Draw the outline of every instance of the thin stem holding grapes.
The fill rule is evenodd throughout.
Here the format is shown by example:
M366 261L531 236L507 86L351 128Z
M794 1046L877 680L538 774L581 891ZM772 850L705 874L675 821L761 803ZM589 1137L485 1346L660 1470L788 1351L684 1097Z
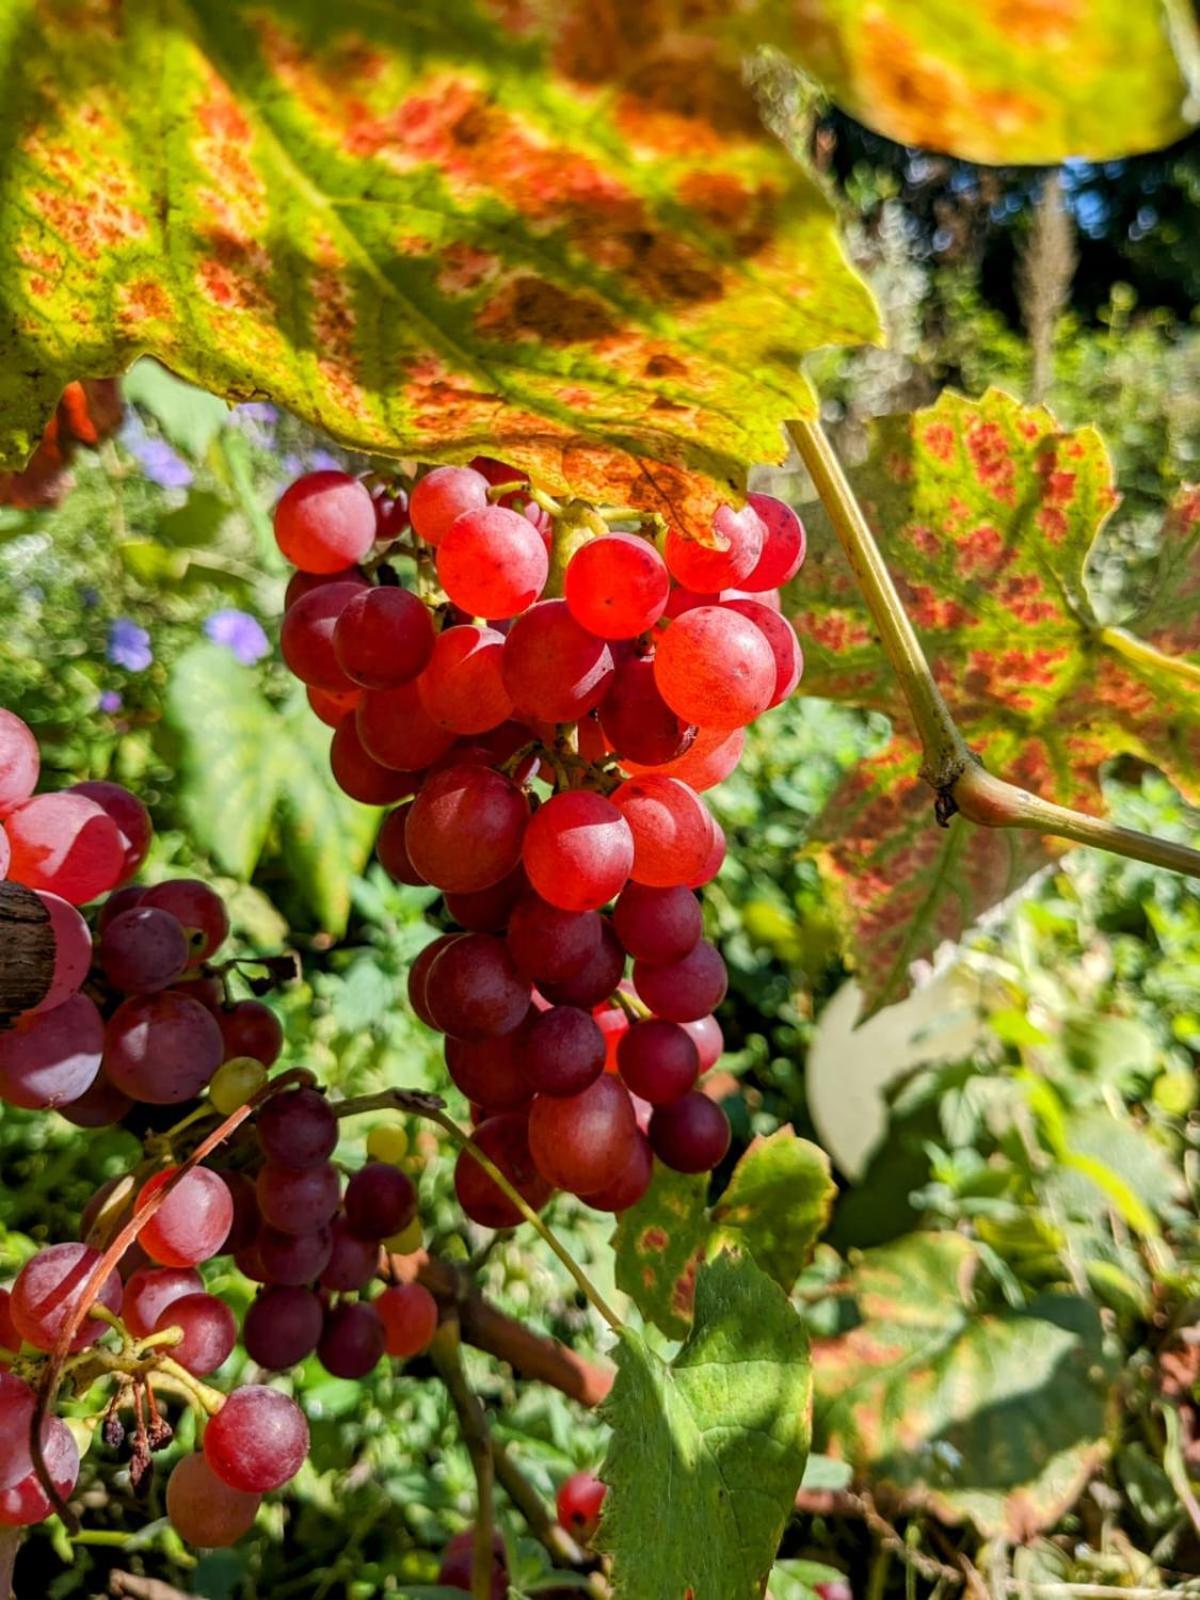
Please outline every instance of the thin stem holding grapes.
M492 1588L494 1501L494 1468L487 1420L482 1405L467 1379L461 1360L457 1319L451 1318L441 1324L428 1353L450 1397L475 1476L477 1501L473 1543L471 1600L490 1600Z
M1200 850L1115 825L1106 820L1054 804L985 771L955 723L938 686L872 531L820 422L792 422L787 428L811 477L856 578L885 654L898 680L922 747L921 777L936 792L935 817L944 827L956 813L979 826L1022 829L1069 840L1200 878ZM1128 636L1121 636L1123 654L1155 655L1159 666L1165 658ZM1117 629L1102 635L1111 645Z

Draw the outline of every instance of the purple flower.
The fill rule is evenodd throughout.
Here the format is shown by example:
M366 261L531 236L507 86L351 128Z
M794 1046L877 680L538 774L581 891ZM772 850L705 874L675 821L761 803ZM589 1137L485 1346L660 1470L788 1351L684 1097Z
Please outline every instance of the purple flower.
M126 617L112 620L109 627L106 650L107 659L114 665L122 667L131 672L143 671L151 665L153 658L149 632Z
M270 645L262 626L251 614L234 609L223 609L209 616L203 626L205 634L214 642L229 649L241 663L252 666L270 652Z
M306 465L308 471L331 470L344 470L344 464L339 458L327 450L319 448L314 450L309 454Z
M266 425L272 425L278 421L279 414L278 410L274 405L267 402L247 402L235 407L235 416L239 419L243 419L256 423Z
M150 435L135 413L129 412L122 426L120 436L125 446L141 467L143 475L150 481L163 488L185 488L193 482L193 474L191 468L164 439Z
M123 696L116 690L105 690L100 693L97 702L98 709L107 714L115 714L123 708Z

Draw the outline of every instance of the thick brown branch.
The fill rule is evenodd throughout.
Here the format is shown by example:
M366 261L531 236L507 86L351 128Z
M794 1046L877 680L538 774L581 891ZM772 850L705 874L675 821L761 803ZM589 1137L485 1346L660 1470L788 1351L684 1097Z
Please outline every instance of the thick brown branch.
M45 997L52 981L55 952L55 940L46 907L32 891L14 882L0 881L0 1028L6 1027L18 1015L36 1005Z

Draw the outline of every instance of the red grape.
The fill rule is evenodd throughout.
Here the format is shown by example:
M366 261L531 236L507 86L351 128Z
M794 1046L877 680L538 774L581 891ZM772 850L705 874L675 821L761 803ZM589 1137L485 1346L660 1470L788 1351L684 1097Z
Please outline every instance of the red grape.
M30 1386L0 1367L0 1492L8 1490L33 1470L30 1440L32 1421L36 1406L36 1395ZM5 1344L7 1351L19 1348L20 1336L14 1328L7 1336L16 1339L16 1345ZM40 1435L44 1451L50 1431L47 1420Z
M520 861L522 841L528 817L528 802L522 790L504 774L482 766L457 764L431 776L413 803L406 822L405 837L410 860L418 873L445 892L472 892L492 886L506 876Z
M672 1022L685 1023L696 1021L715 1009L724 998L727 987L727 971L722 957L711 943L702 939L687 956L674 963L659 965L635 962L633 978L638 995L655 1014Z
M290 610L295 603L313 590L335 583L349 583L360 588L368 586L369 580L365 572L358 566L350 566L333 573L314 574L298 570L289 578L284 597L284 611Z
M536 894L529 893L516 903L509 920L506 938L510 954L519 972L534 982L559 982L577 975L596 955L599 949L602 926L601 918L596 910L570 911L549 903Z
M468 931L501 933L505 931L514 907L520 899L528 894L528 882L522 866L519 862L512 870L496 883L480 890L468 892L447 892L444 896L445 909L448 916Z
M722 604L751 621L762 633L772 652L776 667L775 685L768 709L780 703L791 695L799 682L803 669L803 657L794 629L786 619L755 598L729 600Z
M410 1005L415 1013L425 1025L434 1029L438 1026L429 1008L427 990L429 974L435 961L445 949L464 935L456 933L443 934L421 950L410 967L407 985L407 994Z
M54 942L54 968L49 988L38 1004L31 1009L33 1013L44 1013L54 1009L78 992L91 967L93 953L91 932L78 909L60 896L44 891L33 891L47 913Z
M125 1284L121 1314L130 1331L137 1337L144 1337L154 1331L161 1317L175 1301L204 1292L204 1284L200 1274L192 1267L143 1267L132 1273Z
M82 1096L98 1077L104 1043L104 1024L92 999L77 993L52 1010L28 1012L0 1035L0 1100L13 1106L39 1110L66 1105Z
M469 511L481 510L487 506L488 479L470 467L444 466L435 468L420 479L413 488L409 502L409 515L414 531L429 543L438 544L458 517Z
M687 888L692 889L699 889L716 877L725 859L726 851L726 840L724 832L715 818L711 818L712 834L709 851L703 863L687 881Z
M326 1097L313 1088L301 1087L274 1094L262 1104L256 1115L255 1124L259 1142L268 1161L283 1167L299 1170L324 1166L338 1142L338 1120Z
M168 912L153 906L140 904L112 920L103 931L97 949L99 963L109 984L123 993L149 993L166 988L182 976L189 962L190 950L188 939L179 921Z
M305 693L310 707L321 722L332 728L336 728L351 715L361 699L362 691L356 688L337 691L322 690L311 686L306 686Z
M502 673L506 638L495 629L470 624L447 628L438 636L428 663L417 684L423 708L434 722L461 735L483 733L500 726L512 713L512 704Z
M10 810L4 823L10 849L9 878L32 889L49 891L76 905L83 904L117 886L124 872L125 848L117 825L95 801L68 791L34 796Z
M614 660L609 645L579 625L563 600L549 599L534 606L515 621L507 637L503 660L504 685L518 714L549 723L576 721L601 702L613 680Z
M521 1111L488 1117L474 1129L473 1140L535 1212L540 1210L550 1198L551 1186L536 1168L530 1149L527 1117ZM468 1150L462 1150L457 1157L454 1176L455 1190L460 1207L469 1218L482 1226L493 1228L514 1227L523 1220L522 1213L484 1170Z
M256 1191L262 1216L270 1226L283 1232L296 1235L311 1234L330 1222L337 1211L340 1197L340 1184L336 1169L329 1162L299 1170L269 1162L260 1169L256 1181Z
M336 1217L332 1225L332 1247L329 1261L319 1276L321 1287L337 1292L361 1291L375 1277L379 1263L379 1238L365 1238L354 1232L345 1217Z
M668 888L686 884L704 867L712 848L713 822L702 800L686 783L676 778L651 773L626 780L614 793L611 800L629 824L634 840L634 862L631 876L638 882L653 887Z
M618 897L613 910L613 924L624 948L634 959L653 964L666 964L682 959L695 947L703 932L703 919L699 901L691 891L684 886L654 887L631 881Z
M722 1031L715 1017L710 1014L693 1021L680 1024L693 1040L697 1047L701 1072L705 1072L715 1065L723 1052L724 1042Z
M487 506L462 513L439 538L436 562L438 578L449 599L470 616L506 618L518 615L535 601L545 585L549 571L549 559L544 539L524 516L500 506Z
M438 1030L465 1039L502 1035L517 1027L524 1018L530 1003L531 985L519 977L503 941L492 935L467 933L443 947L429 967L425 987L424 1003Z
M556 1510L559 1523L583 1543L589 1542L599 1526L600 1513L607 1487L589 1472L577 1472L568 1477L560 1487L556 1497Z
M376 840L376 854L386 873L396 882L413 886L423 886L426 881L412 864L408 852L405 834L406 825L412 802L408 801L392 811L385 817ZM391 777L396 776L385 769L381 769Z
M0 1526L28 1526L45 1520L55 1510L33 1468L0 1495ZM51 1418L43 1452L44 1460L52 1482L62 1498L69 1495L77 1480L79 1464L78 1450L73 1436L65 1423L56 1418Z
M668 763L651 769L680 779L699 792L708 790L724 780L735 770L745 746L745 729L729 729L699 729L694 742L683 755ZM634 776L646 769L638 762L630 760L622 763Z
M433 652L435 636L428 608L413 593L397 586L359 589L338 614L333 630L332 647L339 667L353 682L369 689L387 688L415 678L425 667Z
M589 1008L608 1000L622 979L625 966L625 953L608 918L602 918L600 941L595 954L580 971L558 983L541 985L541 991L547 1000L560 1005L572 1005Z
M275 1013L258 1000L245 999L216 1011L216 1018L224 1043L226 1059L250 1057L270 1068L281 1054L284 1040L283 1028Z
M364 484L338 469L309 472L290 485L276 505L274 517L275 540L286 559L303 571L314 574L335 574L364 558L376 540L376 509Z
M631 874L634 858L633 837L627 822L612 802L597 794L582 790L570 790L555 795L534 814L524 835L523 858L532 887L548 902L572 912L600 908L618 893Z
M232 1545L252 1527L261 1501L260 1494L240 1491L223 1482L212 1469L202 1453L196 1452L183 1457L172 1470L166 1486L166 1508L168 1517L177 1534L187 1543L199 1548L224 1548Z
M358 735L367 753L384 766L407 772L421 771L444 755L454 743L454 735L433 721L423 707L416 682L409 682L390 689L366 691L355 713Z
M633 761L653 768L682 756L695 740L696 730L680 718L666 703L658 689L652 657L632 657L618 666L609 692L599 712L600 722L611 749L617 753L623 764Z
M167 1267L190 1267L209 1259L220 1251L227 1238L233 1218L233 1200L228 1188L217 1172L198 1165L181 1175L138 1235L142 1246L152 1259ZM169 1167L153 1175L141 1188L137 1204L138 1210L179 1172L178 1167Z
M192 963L197 964L211 957L229 935L229 919L223 901L217 893L200 880L183 878L164 881L145 891L139 906L159 908L173 914L189 936Z
M13 712L0 707L0 817L29 798L37 784L40 768L40 755L36 739L29 727Z
M626 1089L613 1075L603 1074L580 1094L567 1098L536 1096L529 1114L529 1144L536 1166L548 1183L581 1195L602 1190L622 1174L637 1127L633 1109Z
M45 1247L24 1264L12 1287L10 1306L11 1317L22 1338L41 1350L50 1351L79 1305L97 1303L116 1313L122 1306L122 1284L116 1271L111 1271L101 1282L97 1294L84 1293L102 1257L101 1252L81 1243L68 1242ZM69 1346L73 1353L95 1342L107 1330L105 1322L85 1315Z
M701 1092L694 1090L672 1103L656 1107L649 1124L649 1139L655 1154L669 1167L679 1172L696 1173L712 1170L719 1164L728 1149L731 1135L728 1120L722 1108Z
M233 1217L225 1247L226 1251L231 1253L245 1249L256 1237L260 1223L255 1184L245 1173L225 1170L220 1175L230 1193L233 1204Z
M303 1233L289 1233L270 1226L261 1227L251 1251L256 1251L261 1271L261 1280L276 1285L292 1287L310 1283L319 1278L331 1259L333 1239L331 1226L324 1225Z
M417 1195L411 1180L396 1166L382 1161L370 1161L353 1175L345 1187L344 1206L346 1219L351 1229L364 1238L379 1240L400 1232L413 1220L417 1211Z
M216 1475L229 1486L251 1493L264 1493L280 1487L297 1473L309 1450L309 1431L304 1417L296 1403L278 1391L255 1385L238 1388L230 1394L221 1410L207 1423L203 1441L204 1455Z
M690 611L673 622L659 640L654 660L656 682L665 701L681 717L700 726L732 728L746 725L766 709L774 692L777 675L775 657L763 633L749 619L724 606L706 606Z
M728 506L720 507L713 519L713 533L725 548L701 544L672 529L668 531L665 546L666 563L675 579L686 588L703 593L712 593L744 579L757 565L762 554L766 531L764 524L753 506L748 505L737 511Z
M437 1577L439 1586L471 1591L474 1566L473 1530L467 1530L453 1537L446 1545ZM490 1600L505 1600L509 1593L508 1571L504 1545L501 1536L493 1529L490 1577Z
M384 1327L386 1353L393 1358L406 1359L421 1354L429 1347L437 1330L439 1315L438 1305L433 1295L420 1283L390 1286L373 1302L373 1306Z
M225 1057L221 1032L213 1014L195 1000L169 990L160 994L132 997L121 1004L109 1020L105 1031L104 1070L116 1088L135 1100L156 1104L173 1104L194 1098L207 1084Z
M355 716L347 716L336 726L330 748L330 765L333 776L340 789L351 798L368 805L386 805L405 798L413 793L419 779L417 774L400 771L382 764L367 752L362 743Z
M533 1093L523 1070L521 1058L525 1029L523 1025L501 1037L466 1040L446 1037L444 1048L447 1068L450 1078L468 1100L485 1108L489 1113L515 1109L528 1103Z
M655 547L646 540L626 533L614 533L591 540L576 551L566 569L564 589L566 602L579 624L603 639L631 639L651 628L664 611L670 586L670 575Z
M329 1373L345 1379L361 1379L371 1372L381 1359L385 1350L385 1335L384 1326L373 1306L365 1302L343 1302L328 1310L317 1350L318 1359Z
M618 1049L618 1064L621 1077L630 1091L654 1105L668 1104L680 1098L694 1087L699 1071L699 1056L695 1043L680 1025L655 1017L634 1024L622 1040Z
M559 1005L532 1017L522 1031L521 1053L527 1079L536 1092L556 1096L572 1096L580 1094L603 1073L606 1053L604 1035L590 1013L576 1006Z
M617 1053L620 1042L630 1027L630 1020L625 1011L618 1006L605 1003L596 1007L593 1014L597 1023L605 1037L606 1045L606 1057L605 1070L611 1073L617 1071Z
M323 1328L324 1310L319 1296L307 1287L279 1285L263 1289L246 1311L242 1333L247 1356L267 1370L281 1370L298 1364L315 1350Z
M639 1130L635 1134L626 1163L619 1174L604 1188L586 1196L586 1203L595 1210L618 1213L637 1203L649 1189L653 1176L653 1153L646 1135Z
M308 686L328 692L343 693L358 687L340 665L334 647L335 628L341 613L363 589L359 583L339 582L323 585L302 596L285 612L280 633L280 648L284 661L293 675Z
M214 1371L227 1359L236 1342L237 1326L232 1312L222 1299L208 1293L201 1292L179 1297L161 1312L155 1326L155 1333L176 1325L183 1330L183 1340L169 1349L169 1355L194 1376L203 1377Z
M121 785L107 781L77 782L68 792L80 794L98 804L113 821L119 832L124 852L124 863L121 882L126 882L133 877L143 863L150 849L153 829L149 813L142 801Z
M769 495L751 492L746 498L763 523L765 535L762 553L754 569L741 580L743 588L755 592L774 590L790 580L803 564L806 551L805 531L800 519L792 507Z

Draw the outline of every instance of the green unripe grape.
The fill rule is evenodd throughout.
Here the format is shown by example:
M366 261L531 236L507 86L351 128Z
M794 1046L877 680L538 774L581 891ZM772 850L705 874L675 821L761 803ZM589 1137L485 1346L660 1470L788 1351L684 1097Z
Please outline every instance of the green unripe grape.
M222 1115L229 1115L247 1102L267 1081L268 1071L265 1065L252 1056L232 1057L224 1063L213 1076L209 1086L209 1102Z
M370 1130L366 1143L366 1152L369 1158L395 1165L402 1161L409 1149L409 1140L405 1128L399 1124L380 1124Z
M423 1242L423 1235L420 1219L415 1217L406 1228L384 1240L385 1249L398 1254L411 1254L420 1248Z

